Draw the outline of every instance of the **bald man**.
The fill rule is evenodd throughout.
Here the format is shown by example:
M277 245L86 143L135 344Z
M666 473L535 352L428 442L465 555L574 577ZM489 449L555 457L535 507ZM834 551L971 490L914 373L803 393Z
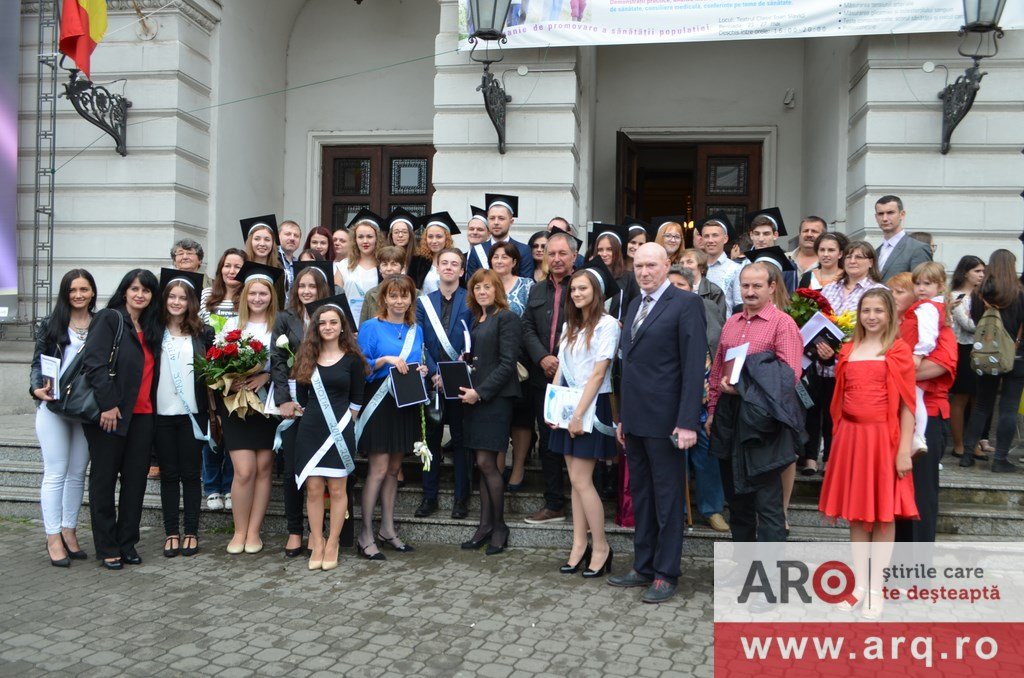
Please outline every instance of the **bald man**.
M679 575L685 512L684 481L686 470L686 450L695 446L700 423L707 344L704 305L699 296L672 286L668 278L670 264L665 249L654 242L641 245L634 256L633 270L642 292L630 305L624 319L620 345L622 358L621 421L617 431L619 442L625 446L636 526L633 569L627 574L611 577L608 582L613 586L646 587L642 602L661 603L673 597Z

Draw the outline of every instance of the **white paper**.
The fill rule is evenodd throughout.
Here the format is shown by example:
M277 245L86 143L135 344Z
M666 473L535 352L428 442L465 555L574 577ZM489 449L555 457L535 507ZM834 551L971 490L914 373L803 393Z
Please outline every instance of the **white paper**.
M52 385L51 392L52 397L56 400L60 400L59 375L60 377L61 360L55 357L46 355L40 355L40 366L42 375L50 380Z
M264 405L264 414L271 415L276 415L280 416L280 410L276 403L274 395L275 391L275 385L271 380L267 386L267 396ZM297 387L295 379L288 379L288 387L292 402L297 403ZM301 416L302 411L296 407L295 416Z
M545 391L544 414L545 421L552 424L561 429L568 429L570 421L575 414L576 408L583 394L583 389L576 389L548 384ZM596 407L596 399L582 416L582 428L585 433L592 433Z
M730 361L734 361L732 368L728 375L729 379L729 384L734 385L738 383L750 344L748 342L727 350L725 356L725 362L727 365Z
M805 324L800 330L804 347L806 348L809 342L815 338L820 332L824 328L841 342L845 340L845 336L842 330L830 320L820 312L816 312ZM811 364L812 360L803 355L802 362L802 366L804 370Z
M472 353L471 342L471 337L470 332L466 323L463 319L462 321L464 338L464 353Z

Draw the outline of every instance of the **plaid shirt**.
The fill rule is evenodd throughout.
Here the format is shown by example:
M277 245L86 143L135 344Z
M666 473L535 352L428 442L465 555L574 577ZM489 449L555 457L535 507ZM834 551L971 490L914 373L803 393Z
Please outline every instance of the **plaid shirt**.
M800 380L803 345L801 334L794 320L771 304L767 305L752 316L748 316L746 310L733 315L725 323L710 375L708 409L710 414L714 413L720 393L719 388L723 373L723 364L727 350L749 342L747 356L766 351L772 351L793 369L796 381Z

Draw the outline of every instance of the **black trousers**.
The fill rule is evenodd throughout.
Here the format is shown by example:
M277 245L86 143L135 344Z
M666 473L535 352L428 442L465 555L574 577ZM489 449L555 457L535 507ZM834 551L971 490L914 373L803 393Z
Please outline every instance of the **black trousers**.
M140 522L154 435L154 416L150 414L133 414L126 436L119 436L105 432L96 425L84 425L83 429L89 446L91 465L89 480L89 497L93 537L98 559L120 557L138 543ZM115 489L119 478L121 484L119 497L115 506Z
M195 438L190 419L187 415L165 416L155 415L155 445L160 471L161 502L165 532L168 536L182 534L179 522L179 501L183 499L184 515L184 534L197 536L202 491L201 482L202 452L204 442Z
M629 481L635 521L634 548L634 569L644 577L664 579L674 585L679 577L685 513L684 481L686 469L684 452L674 447L668 438L651 438L626 435L626 456L630 473Z
M818 455L819 447L823 450L823 461L828 461L832 440L833 424L830 412L830 408L834 393L836 381L834 377L827 377L816 375L815 380L814 405L807 411L806 420L806 430L808 438L803 451L803 458L816 460ZM825 444L821 447L823 439Z
M295 443L300 421L299 419L282 434L281 454L283 463L282 478L284 507L288 534L304 535L303 505L305 500L305 487L296 486L295 451Z
M913 461L913 474L915 500L920 518L919 520L895 520L895 540L901 542L934 542L936 537L939 500L939 463L946 445L946 428L949 421L938 416L929 416L925 434L927 452ZM965 448L967 455L972 448Z
M781 476L781 471L760 475L754 492L740 494L736 493L733 478L733 465L731 460L720 460L720 469L725 498L731 511L729 521L733 541L742 542L786 542L785 520Z
M544 419L544 398L545 388L531 387L534 391L532 395L536 425L538 430L538 450L545 486L544 496L545 507L555 511L563 510L565 499L563 472L565 468L564 455L554 453L549 450L550 429Z

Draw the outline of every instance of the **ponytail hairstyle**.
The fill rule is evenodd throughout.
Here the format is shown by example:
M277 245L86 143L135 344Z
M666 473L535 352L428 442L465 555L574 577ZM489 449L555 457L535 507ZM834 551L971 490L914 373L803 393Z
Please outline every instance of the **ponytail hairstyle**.
M370 374L369 366L356 340L354 331L349 325L344 313L334 306L329 304L325 304L316 309L312 315L310 324L299 347L292 372L292 377L300 384L310 384L323 344L318 328L320 319L325 315L332 313L339 317L341 325L341 332L338 338L339 346L345 354L352 354L363 367L364 374Z

